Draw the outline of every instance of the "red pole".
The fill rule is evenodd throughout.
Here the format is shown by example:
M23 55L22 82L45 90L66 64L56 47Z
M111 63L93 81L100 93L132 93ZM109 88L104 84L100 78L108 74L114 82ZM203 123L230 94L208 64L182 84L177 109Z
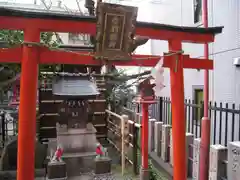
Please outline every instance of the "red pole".
M141 142L142 148L141 146L142 154L142 166L140 178L142 180L147 180L149 179L148 168L148 120L149 116L148 111L148 104L143 102L142 105L142 133L141 137L142 143Z
M142 156L143 154L142 167L145 170L149 169L148 168L148 116L149 118L148 111L148 105L147 103L143 103L142 106Z
M19 121L18 134L18 155L17 157L18 161L17 180L34 180L35 160L35 149L36 127L36 94L38 82L38 65L37 61L38 57L38 50L36 46L32 46L23 45L23 53L21 67L21 71L20 94ZM40 42L40 32L36 29L26 29L24 32L24 41L31 42Z
M209 93L209 70L204 70L204 117L207 117L208 119L208 109ZM203 0L203 24L205 28L208 28L208 0ZM205 59L208 59L209 57L209 48L208 43L205 43L204 46L204 55Z
M186 155L186 133L184 109L184 91L183 68L183 62L182 57L181 55L176 56L178 55L172 57L172 67L170 68L171 88L172 113L172 125L173 147L173 157L174 157L173 161L174 165L173 172L173 179L176 180L186 180L187 178ZM169 50L172 51L178 51L182 49L181 42L182 41L175 40L171 40L173 41L169 41Z
M199 170L200 170L199 176L200 180L204 180L208 179L209 173L209 161L210 141L210 135L211 137L210 127L211 125L210 120L208 116L208 112L209 92L209 72L210 71L206 70L204 72L204 116L201 123L202 124L201 133L201 140L200 159L200 166ZM208 26L208 0L203 0L203 24L206 29ZM208 43L207 43L205 44L204 45L204 56L207 60L209 57L209 50Z

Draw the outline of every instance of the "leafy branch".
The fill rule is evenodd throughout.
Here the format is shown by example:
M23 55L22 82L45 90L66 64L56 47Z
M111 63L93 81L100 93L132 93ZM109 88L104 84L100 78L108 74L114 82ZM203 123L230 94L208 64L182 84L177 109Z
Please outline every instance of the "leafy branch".
M11 85L14 82L20 77L21 65L19 64L5 63L7 64L1 64L0 67L0 91L4 91L8 89ZM7 45L6 46L6 47L10 47L23 43L24 39L24 35L23 31L15 30L1 30L0 33L0 42L2 42ZM53 47L58 47L62 42L62 41L58 34L53 32L42 32L40 36L41 43L45 44L46 46ZM54 70L56 66L57 65L48 66L50 65L40 65L40 71L43 70Z

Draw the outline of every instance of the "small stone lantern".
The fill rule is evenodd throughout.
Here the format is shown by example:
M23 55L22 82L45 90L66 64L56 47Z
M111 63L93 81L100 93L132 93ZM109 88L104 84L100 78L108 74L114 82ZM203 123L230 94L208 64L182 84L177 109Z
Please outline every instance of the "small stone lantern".
M153 83L151 83L151 79L150 77L143 80L143 81L139 83L138 88L139 97L138 95L139 100L144 101L155 101L155 93L153 89L153 87L157 86Z
M156 103L155 97L155 93L153 88L157 85L156 84L151 82L152 78L153 77L149 77L140 82L138 86L138 90L139 96L133 100L136 101L134 102L141 104L142 110L141 109L142 114L141 123L142 127L141 130L143 141L142 140L142 145L146 147L142 149L142 162L144 159L147 163L148 155L148 134L143 132L147 132L148 128L149 129L148 125L149 121L149 105ZM140 174L141 179L149 179L149 174L148 169L147 171L145 167L141 167Z

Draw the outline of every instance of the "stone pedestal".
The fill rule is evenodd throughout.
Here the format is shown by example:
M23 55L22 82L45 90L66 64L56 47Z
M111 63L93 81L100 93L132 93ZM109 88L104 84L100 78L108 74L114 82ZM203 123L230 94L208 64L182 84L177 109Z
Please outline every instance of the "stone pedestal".
M223 177L226 177L227 174L226 173L227 167L226 169L226 164L223 163L224 160L227 160L227 148L225 146L219 145L211 145L210 149L210 153L209 170L209 180L220 180L222 176Z
M169 153L170 137L170 132L171 126L169 125L162 125L162 137L161 152L161 158L166 162L170 161L169 160Z
M187 167L187 175L188 177L192 177L193 165L193 163L191 159L193 158L193 148L192 148L194 140L194 135L190 133L186 133L186 155L187 161L186 159Z
M97 174L103 174L110 173L111 171L111 159L107 157L102 157L104 158L95 158L95 164L94 173Z
M155 140L155 147L154 145L155 149L155 153L156 152L158 156L161 156L161 146L162 132L162 128L163 122L155 122L155 126L154 131L155 137L154 142Z
M199 160L200 156L200 145L201 139L199 138L195 139L194 138L193 151L193 170L192 177L193 175L193 180L199 180L199 162L200 158Z
M63 180L67 179L67 174L66 163L64 162L49 162L47 168L47 179L50 180L55 180L55 179L59 180Z
M229 180L239 180L240 176L240 141L236 142L230 142L228 148L228 162L227 175Z
M57 144L61 145L64 150L64 152L68 153L85 152L95 152L96 144L97 143L96 136L96 129L92 126L94 125L90 124L88 129L86 128L81 129L75 128L77 129L71 128L65 130L60 128L57 129Z
M150 173L149 170L146 170L141 168L140 171L140 180L149 180Z
M91 172L94 168L94 158L96 157L96 153L92 152L88 152L84 153L85 152L82 152L78 153L65 153L62 158L66 163L67 167L67 171L68 177L77 176L78 176L82 173L86 173Z
M66 164L68 177L74 176L78 176L81 174L79 173L84 173L92 171L94 167L94 159L96 155L95 151L96 147L97 140L96 139L96 131L92 124L88 124L86 128L70 128L66 129L58 127L57 130L57 144L62 146L63 150L63 155L62 157Z

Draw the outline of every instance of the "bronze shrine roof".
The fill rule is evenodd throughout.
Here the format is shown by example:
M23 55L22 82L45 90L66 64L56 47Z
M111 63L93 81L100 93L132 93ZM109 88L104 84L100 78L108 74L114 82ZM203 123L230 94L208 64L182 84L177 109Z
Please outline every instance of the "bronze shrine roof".
M95 83L91 81L89 74L69 73L58 73L54 80L53 81L52 89L53 95L59 96L78 97L89 97L96 96L100 94Z

